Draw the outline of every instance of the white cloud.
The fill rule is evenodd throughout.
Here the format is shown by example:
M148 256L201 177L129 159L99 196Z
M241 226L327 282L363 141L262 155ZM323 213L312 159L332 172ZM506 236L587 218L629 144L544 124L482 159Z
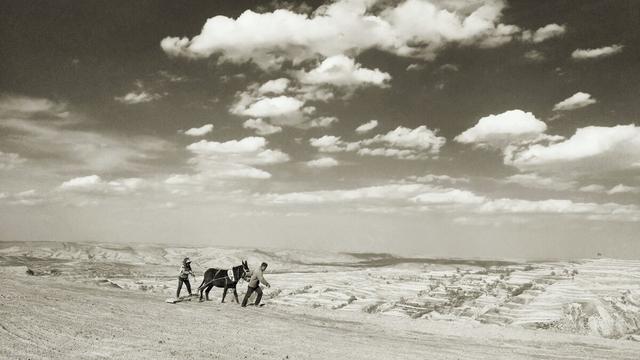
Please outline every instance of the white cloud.
M37 98L15 95L2 95L0 98L0 115L4 117L8 117L16 115L20 117L43 113L50 116L61 117L66 117L68 114L65 103L56 102L43 98Z
M406 179L414 182L423 183L431 183L435 182L440 183L453 183L451 184L460 183L468 183L471 181L465 177L454 177L447 175L440 175L428 174L421 176L411 176Z
M9 170L14 168L19 165L27 161L16 153L7 153L0 151L0 170Z
M570 180L566 180L558 178L546 177L541 176L535 173L530 173L526 174L518 174L507 177L504 181L507 183L511 183L520 185L524 187L542 189L558 190L559 191L573 189L577 187L577 182Z
M277 96L279 97L262 98L251 104L245 108L240 108L233 111L239 114L254 117L272 117L291 114L299 111L305 103L293 97L283 96Z
M582 108L597 102L596 99L592 98L590 94L582 92L578 92L570 97L554 105L553 111L568 111L577 109Z
M376 69L370 69L364 68L349 57L342 55L336 55L327 58L315 68L308 72L300 71L297 78L304 84L323 85L331 85L339 87L350 87L355 88L369 85L370 86L386 87L391 78L389 74Z
M574 135L569 138L546 134L546 125L531 114L517 110L483 118L474 126L456 137L455 141L491 147L502 150L505 164L514 166L523 171L541 173L539 174L559 172L561 178L570 178L587 173L600 173L617 170L631 169L640 167L640 129L634 125L620 125L609 127L591 126L577 129Z
M614 55L621 52L624 48L623 45L616 44L612 45L593 49L577 49L573 51L571 55L573 59L579 60L592 59L606 57Z
M329 157L324 157L314 160L309 161L305 164L309 167L314 168L325 168L334 167L339 165L339 162L333 158Z
M258 92L261 94L274 94L278 95L284 93L287 89L289 85L290 80L286 78L281 78L277 79L268 81L259 87Z
M97 175L91 175L89 176L74 178L65 182L61 184L60 188L64 190L67 189L82 189L91 188L98 184L103 183L102 179Z
M415 213L429 211L443 211L468 218L471 213L477 216L505 216L517 214L562 215L577 217L588 220L640 221L640 208L635 205L625 205L614 203L583 203L565 199L530 200L505 198L491 199L468 190L415 183L396 183L350 189L326 190L280 193L256 194L254 198L261 203L280 205L344 204L349 205L341 208L366 212L389 213Z
M634 205L624 205L613 203L607 203L603 204L595 203L582 203L564 199L533 200L511 199L498 199L489 201L481 205L476 211L480 213L505 213L518 214L522 213L537 214L549 214L580 215L587 216L587 219L598 220L603 216L607 216L609 220L614 219L621 220L636 221L640 220L640 209Z
M198 142L188 145L187 149L194 153L203 155L216 154L253 153L265 147L267 141L261 137L248 137L240 140L232 140L222 143L219 142L202 140Z
M476 204L483 203L486 199L485 197L477 195L472 192L466 190L452 189L447 189L443 191L434 191L422 193L410 199L411 201L422 204Z
M412 129L400 126L393 130L383 135L377 135L371 138L359 141L349 142L344 141L339 137L327 135L317 138L310 139L310 145L317 148L322 152L344 152L357 151L359 155L376 156L395 157L401 159L423 159L436 156L446 141L446 138L437 136L437 131L431 130L423 125Z
M256 119L249 119L244 122L243 125L244 128L254 129L257 135L265 136L280 132L281 132L283 127L275 126L267 122L260 118Z
M248 10L235 19L224 16L216 16L207 20L200 33L192 38L166 37L161 42L161 47L168 55L195 58L205 58L219 53L221 61L240 63L250 60L264 68L280 67L287 59L296 64L311 59L324 58L341 54L356 55L368 49L377 49L393 53L400 56L433 59L440 50L452 43L485 47L498 46L510 41L519 31L518 27L498 23L505 5L503 1L472 1L463 6L451 3L420 0L408 0L396 5L379 6L377 2L369 0L342 0L320 7L311 14L300 14L284 9L259 14Z
M541 62L545 60L546 60L546 56L541 52L537 50L530 50L525 53L524 56L526 59L535 62Z
M640 193L640 189L639 187L629 186L623 184L619 184L607 191L607 194L612 194L631 193Z
M260 197L262 201L275 204L312 204L327 203L354 202L366 200L406 200L423 192L432 190L432 186L421 184L390 184L384 185L359 188L347 190L327 190L304 192L298 192L278 194L265 194Z
M325 116L323 117L315 118L308 122L308 125L313 128L327 128L334 124L338 122L340 120L336 117L330 116Z
M427 156L420 154L414 150L410 149L386 148L369 148L365 147L358 150L359 155L367 156L371 156L394 157L400 159L413 160L426 158Z
M378 126L378 121L376 120L371 120L367 122L362 124L355 129L356 133L362 134L368 132L372 130Z
M213 130L214 126L213 124L206 124L198 128L191 128L185 131L184 134L196 137L203 136L209 133Z
M146 91L134 91L130 92L123 96L115 97L114 99L119 102L129 105L131 105L151 102L160 99L164 95L155 93L150 93Z
M317 148L321 152L337 152L346 151L347 144L338 137L330 135L325 135L319 138L311 138L309 141L310 145Z
M242 139L223 142L201 140L186 147L194 155L188 162L195 167L198 176L188 180L199 182L211 179L229 179L234 178L267 179L271 177L270 173L254 167L281 163L289 161L289 156L281 151L266 148L267 142L264 137L247 137Z
M547 40L552 38L561 36L565 34L566 30L566 26L552 23L538 29L534 32L527 30L523 32L522 37L524 41L529 41L535 43L540 43Z
M579 191L583 192L598 193L602 193L606 192L606 188L604 186L596 184L591 184L579 188Z
M303 97L299 98L297 93L288 92L278 96L268 96L260 92L258 84L254 84L248 86L246 90L237 93L235 103L231 105L229 110L232 114L240 116L251 116L249 117L268 119L270 124L278 126L307 127L308 117L315 109L313 106L305 106L306 101ZM272 90L278 84L267 86ZM290 88L291 91L299 91L299 89Z
M538 169L542 171L581 172L602 172L614 170L623 170L640 166L640 129L634 125L619 125L610 127L591 126L577 129L574 135L563 141L546 145L534 144L513 152L512 157L505 159L506 162L521 169L528 170Z
M137 192L144 188L148 185L146 181L140 178L123 178L110 181L106 181L97 175L91 175L89 176L79 177L71 179L62 183L59 187L60 190L66 192L72 192L90 194L115 195L125 195Z
M424 64L412 63L407 66L406 71L419 71L424 69L425 67L425 65Z
M361 141L365 145L369 145L381 143L389 146L414 149L422 151L427 151L432 154L437 154L446 141L444 137L437 136L437 131L432 130L423 125L422 125L412 129L400 126L393 130L383 135L377 135L373 138Z
M455 141L462 143L485 144L500 148L515 141L534 139L546 131L547 125L543 122L535 117L532 113L519 110L511 110L497 115L490 115L482 118L472 127L455 137Z
M440 72L456 72L460 71L460 67L458 65L449 63L446 63L437 68L437 71Z

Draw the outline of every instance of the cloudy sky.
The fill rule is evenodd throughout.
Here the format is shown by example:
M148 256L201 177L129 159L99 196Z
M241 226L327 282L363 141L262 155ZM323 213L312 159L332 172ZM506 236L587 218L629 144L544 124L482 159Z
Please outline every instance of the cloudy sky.
M631 1L337 0L333 2L235 1L178 2L172 1L4 1L0 15L0 227L3 241L45 240L257 246L376 252L439 256L544 258L604 255L623 257L640 257L640 127L636 125L640 112L640 3Z

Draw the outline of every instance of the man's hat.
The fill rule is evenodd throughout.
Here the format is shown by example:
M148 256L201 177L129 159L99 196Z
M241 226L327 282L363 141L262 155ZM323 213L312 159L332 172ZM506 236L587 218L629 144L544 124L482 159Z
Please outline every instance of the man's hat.
M184 264L191 263L191 260L187 257L183 259L183 262Z

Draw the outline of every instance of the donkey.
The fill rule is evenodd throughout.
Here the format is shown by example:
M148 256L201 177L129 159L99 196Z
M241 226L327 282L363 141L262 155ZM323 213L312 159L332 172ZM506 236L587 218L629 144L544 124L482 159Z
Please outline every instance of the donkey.
M199 301L203 301L203 291L208 302L209 300L209 293L213 287L224 288L221 302L223 303L227 294L228 289L232 287L236 303L239 303L238 295L236 290L236 286L240 279L247 281L247 274L250 270L246 261L242 261L242 264L231 269L233 274L233 280L228 275L228 270L224 269L210 268L206 270L203 276L203 280L201 284L198 288L200 295Z

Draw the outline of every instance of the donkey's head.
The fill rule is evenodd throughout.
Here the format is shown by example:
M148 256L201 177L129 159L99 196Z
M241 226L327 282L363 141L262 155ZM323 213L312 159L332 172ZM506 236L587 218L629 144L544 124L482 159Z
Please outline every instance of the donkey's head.
M245 280L245 281L249 281L248 276L248 274L250 270L246 260L244 260L242 261L241 270L241 276L239 276Z
M248 281L247 276L249 269L247 264L246 261L242 261L242 265L236 266L232 268L233 273L235 281L239 281L239 279L244 279L242 280Z

